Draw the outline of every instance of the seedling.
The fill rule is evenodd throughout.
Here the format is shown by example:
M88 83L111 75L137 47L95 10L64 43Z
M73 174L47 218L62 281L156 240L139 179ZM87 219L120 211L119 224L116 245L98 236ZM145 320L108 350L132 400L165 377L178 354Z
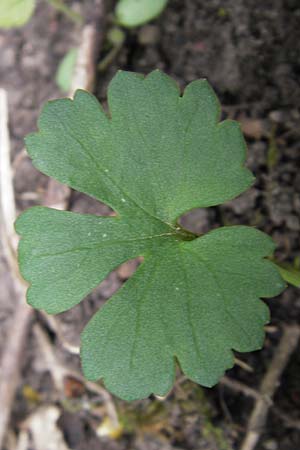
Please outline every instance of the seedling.
M72 47L66 54L60 63L58 67L55 79L57 84L62 92L69 92L71 88L72 79L73 73L75 69L76 62L78 55L78 49Z
M160 15L165 8L167 4L168 0L119 0L115 10L116 18L119 24L124 26L130 28L136 27L144 24L150 21Z
M34 11L36 4L36 0L1 0L0 5L0 28L5 28L20 27L26 24L30 19ZM82 16L70 8L65 4L63 0L46 0L54 7L68 17L73 21L77 23L82 23Z
M4 28L19 27L25 24L29 20L33 13L35 6L35 0L18 0L14 1L10 0L1 0L0 11L0 27Z
M274 263L267 258L274 251L274 244L270 237L252 227L242 226L221 227L199 237L182 228L178 220L183 213L197 207L210 207L234 198L250 186L254 177L244 165L246 148L238 123L230 120L220 121L220 106L216 96L206 80L197 80L187 86L182 96L176 83L166 75L157 70L147 76L119 71L110 84L108 91L109 115L104 112L95 97L82 90L77 91L74 98L51 101L44 108L39 121L39 132L28 136L25 143L34 165L42 172L112 207L117 212L117 217L101 217L38 207L27 210L17 219L16 230L22 237L19 248L20 271L30 284L27 295L29 304L52 314L60 313L76 305L116 267L131 258L143 255L144 261L133 275L123 286L93 317L82 333L81 352L83 370L86 377L92 380L102 379L109 390L124 399L131 400L145 397L152 393L165 396L174 383L176 361L188 378L204 386L213 386L234 361L232 350L247 352L261 348L264 337L264 325L269 319L269 310L261 298L276 296L286 287Z

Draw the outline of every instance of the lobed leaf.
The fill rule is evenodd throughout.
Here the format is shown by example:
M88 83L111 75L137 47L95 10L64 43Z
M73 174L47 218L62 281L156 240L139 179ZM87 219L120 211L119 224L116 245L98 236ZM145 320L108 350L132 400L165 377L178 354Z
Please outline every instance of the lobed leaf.
M137 256L144 256L144 261L135 273L113 297L96 313L83 332L81 354L84 373L91 380L103 379L108 389L126 400L141 398L153 393L163 395L171 388L174 378L176 360L189 378L205 386L212 386L233 362L232 350L243 352L259 349L263 341L263 326L269 319L268 307L259 299L276 295L284 288L284 283L275 265L265 258L273 252L274 245L270 238L259 231L245 226L222 227L198 238L177 225L181 214L193 208L217 205L243 192L252 182L254 176L244 167L245 145L238 123L230 121L219 122L220 106L214 93L205 79L192 82L181 96L178 87L173 80L161 72L155 71L145 77L134 73L118 72L108 88L109 116L105 113L96 99L86 92L78 90L73 100L65 99L48 102L39 119L39 131L26 139L27 148L35 166L44 173L111 206L117 213L117 217L98 217L37 207L22 213L15 226L22 237L19 250L20 269L24 277L31 285L28 291L28 303L50 313L58 313L75 305L103 280L109 272L125 261Z

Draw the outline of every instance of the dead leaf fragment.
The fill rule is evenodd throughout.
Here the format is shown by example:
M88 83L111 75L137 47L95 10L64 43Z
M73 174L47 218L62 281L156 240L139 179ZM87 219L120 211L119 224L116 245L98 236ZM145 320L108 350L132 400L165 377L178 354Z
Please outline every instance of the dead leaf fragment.
M23 427L32 437L33 445L35 450L70 450L65 442L61 431L57 425L57 421L61 413L58 407L52 406L46 406L39 409L26 420Z

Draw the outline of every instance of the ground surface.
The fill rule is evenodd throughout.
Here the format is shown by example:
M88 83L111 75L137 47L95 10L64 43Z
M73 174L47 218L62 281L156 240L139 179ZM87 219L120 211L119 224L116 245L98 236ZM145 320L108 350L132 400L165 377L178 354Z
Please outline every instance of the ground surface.
M290 263L299 258L300 204L300 115L299 111L300 97L300 8L298 0L243 0L213 0L206 3L201 0L172 0L164 14L150 25L128 32L125 44L112 64L97 77L96 94L100 100L105 101L107 84L118 68L147 73L157 67L174 76L181 86L196 78L207 77L219 95L223 108L224 116L240 120L248 141L248 165L257 177L254 186L239 198L220 207L195 211L185 222L194 231L203 232L223 224L241 224L254 225L270 234L277 244L277 258ZM23 421L36 409L51 404L57 405L61 414L58 423L68 447L74 449L200 449L217 450L237 448L245 430L253 401L222 386L207 391L187 382L180 382L164 403L151 399L129 405L114 399L126 430L119 440L97 437L96 432L105 414L101 400L87 394L82 386L76 394L67 392L65 400L58 399L51 377L45 366L36 338L32 332L26 347L22 377L14 409L11 430L18 434ZM72 24L41 1L33 18L23 29L0 33L1 75L0 84L8 90L10 113L10 126L14 158L22 152L24 136L36 128L36 121L42 104L48 99L62 96L55 84L54 77L60 59L70 47L76 46L77 35ZM228 375L253 387L258 386L279 341L281 324L300 321L300 292L290 286L282 296L268 302L272 313L273 333L268 333L263 351L239 356L255 370L252 374L236 366ZM91 315L121 284L130 275L129 267L114 273L81 305L59 317L64 339L76 346L79 342L79 333ZM19 157L15 162L15 185L18 210L41 203L48 180L35 170L28 159ZM300 399L299 354L295 354L286 369L275 398L275 405L295 419L299 418ZM266 429L257 448L269 450L294 450L300 447L300 432L283 422L271 409ZM3 262L0 267L1 290L0 295L0 352L3 347L14 305L8 302L10 287ZM80 194L73 193L69 207L74 211L108 214L109 209ZM78 358L63 350L53 339L53 347L63 364L78 368ZM107 29L110 25L111 4L107 2ZM45 326L45 321L38 315L35 320ZM107 54L104 46L100 59Z

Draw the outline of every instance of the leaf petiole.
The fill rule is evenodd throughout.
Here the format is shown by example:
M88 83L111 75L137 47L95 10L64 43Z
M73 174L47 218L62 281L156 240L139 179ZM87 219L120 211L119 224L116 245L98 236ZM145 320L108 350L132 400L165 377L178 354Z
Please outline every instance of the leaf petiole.
M74 22L78 24L82 24L83 22L83 17L68 6L61 0L47 0L47 2L53 6L56 9L64 14L70 19Z

